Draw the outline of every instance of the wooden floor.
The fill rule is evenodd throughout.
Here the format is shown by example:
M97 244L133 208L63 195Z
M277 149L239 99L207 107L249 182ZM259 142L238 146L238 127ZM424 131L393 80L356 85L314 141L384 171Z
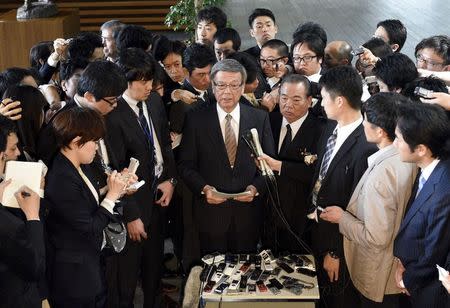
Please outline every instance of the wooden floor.
M413 58L415 45L423 38L434 35L441 34L450 35L450 0L375 0L369 1L347 0L226 0L225 10L234 28L238 30L241 35L243 49L256 44L249 34L248 16L254 8L258 7L271 9L275 15L279 29L277 37L289 44L292 40L292 34L298 24L309 21L317 22L325 28L328 36L328 41L337 40L346 40L353 46L359 46L371 37L375 30L377 22L386 19L400 19L407 27L408 36L402 52Z

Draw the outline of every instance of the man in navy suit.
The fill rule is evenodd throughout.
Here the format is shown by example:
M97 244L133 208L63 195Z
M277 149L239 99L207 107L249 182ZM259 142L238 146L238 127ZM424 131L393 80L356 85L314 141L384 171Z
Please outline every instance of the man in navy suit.
M416 163L421 171L407 207L405 216L394 243L394 254L397 258L396 283L411 299L412 307L450 307L450 298L439 280L436 264L445 265L450 248L450 159L450 126L445 112L441 107L427 104L413 104L402 107L399 119L397 123L395 144L403 161Z
M259 134L263 151L269 155L274 155L274 148L268 113L239 103L239 99L243 92L246 78L246 71L236 60L226 59L219 62L212 68L211 76L214 94L218 103L208 107L188 114L180 148L179 172L183 180L192 192L194 201L194 218L199 229L200 249L202 253L217 251L226 252L248 252L255 251L259 236L259 229L261 221L262 205L261 201L265 188L264 180L257 169L249 149L239 136L252 128L256 128ZM236 193L247 191L248 195L237 197L230 200L213 194L215 190L228 193Z

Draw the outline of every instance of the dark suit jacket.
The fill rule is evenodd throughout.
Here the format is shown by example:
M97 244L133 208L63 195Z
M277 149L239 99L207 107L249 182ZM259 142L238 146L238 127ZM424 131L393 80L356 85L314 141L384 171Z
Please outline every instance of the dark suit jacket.
M41 83L42 84L48 84L50 81L53 75L58 69L57 67L50 66L47 61L40 67L40 68L38 72Z
M47 125L42 128L39 134L37 145L38 158L42 160L47 166L50 166L54 158L57 154L59 150L57 146L56 138L53 129L53 121L56 115L63 111L78 107L77 103L72 99L60 110L52 117ZM91 171L94 177L93 180L100 189L106 185L106 176L99 155L96 155L91 165ZM104 139L104 143L108 154L109 162L109 166L113 169L120 171L124 168L120 169L114 152L111 148L108 140ZM125 195L124 200L129 200Z
M260 174L245 142L239 137L237 148L236 159L234 168L230 167L217 113L216 104L197 112L189 113L186 120L186 125L180 149L179 171L182 178L194 195L194 206L200 212L198 218L205 222L204 226L218 230L226 230L234 217L239 217L239 221L243 223L253 221L257 215L252 215L262 210L259 206L254 206L262 196L266 189L264 179ZM274 148L268 115L266 112L240 104L240 124L238 136L242 136L245 131L255 127L258 131L263 151L269 155L274 155ZM251 184L256 187L261 196L249 204L229 200L220 205L212 207L207 203L201 192L205 185L210 185L223 192L234 193L243 191ZM240 211L245 208L247 217L239 216Z
M309 204L307 200L310 193L316 163L308 165L305 162L305 153L317 154L317 140L319 140L324 127L324 121L315 117L311 112L306 118L287 149L286 153L279 153L277 159L282 161L281 173L277 177L280 200L282 210L292 228L298 234L302 234L306 221L306 215ZM282 120L282 114L272 112L270 115L271 124L275 146L278 149Z
M53 116L47 124L41 128L37 141L36 148L36 152L38 159L41 159L48 167L53 159L58 152L58 148L56 142L56 138L53 129L53 121L56 115L65 110L68 110L77 106L77 105L73 99L66 104L66 105L53 115Z
M350 199L354 189L367 168L367 158L377 150L375 146L367 142L362 124L352 132L342 145L334 157L329 166L326 176L322 181L322 185L317 197L317 205L324 208L328 206L335 205L339 206L345 210ZM320 219L312 231L313 249L320 254L332 250L336 251L341 256L343 256L343 240L342 236L339 232L338 225L327 222ZM318 177L327 141L336 126L336 122L330 120L318 144L319 153L315 172L312 183L314 184Z
M184 125L185 118L187 113L193 111L199 110L209 106L215 103L215 98L213 94L211 89L208 89L206 95L205 99L198 98L196 102L191 104L187 104L181 101L173 102L170 111L169 118L170 126L170 130L177 133L182 133ZM200 93L194 89L192 85L185 79L181 88L182 90L186 90L196 95L200 95Z
M450 160L445 160L439 162L435 168L405 215L394 243L394 255L400 259L406 270L403 274L403 281L413 300L418 295L429 285L437 282L436 288L444 290L438 279L438 273L436 269L436 264L445 265L449 255L450 245ZM437 303L437 299L429 298L430 305L426 307L443 307L445 306L431 305L432 302Z
M155 179L154 174L154 165L152 159L153 154L150 149L143 131L139 124L137 116L128 104L123 98L119 98L117 107L110 113L106 116L107 134L106 139L114 155L120 170L128 166L131 157L138 159L140 163L136 173L140 180L144 180L147 183L137 191L133 196L137 204L127 204L124 208L124 219L126 223L140 218L146 226L149 223L152 212L156 182L160 182L176 176L176 170L169 133L167 118L161 98L158 94L152 93L147 101L147 110L160 145L164 162L164 169L160 179Z
M261 51L261 49L258 45L254 45L256 46L251 47L244 51L245 52L249 54L254 57L258 62L259 60L260 55Z
M52 261L50 279L50 290L51 298L58 300L91 298L99 294L103 289L102 273L100 261L103 230L112 218L111 214L98 204L91 191L71 162L63 155L59 153L55 158L47 176L45 191L45 199L50 203L50 209L48 219L49 238L52 252ZM95 186L89 165L82 166L82 170Z
M36 308L41 306L42 300L37 287L38 280L43 277L45 270L45 246L44 241L43 226L40 221L29 221L25 222L0 204L0 307Z

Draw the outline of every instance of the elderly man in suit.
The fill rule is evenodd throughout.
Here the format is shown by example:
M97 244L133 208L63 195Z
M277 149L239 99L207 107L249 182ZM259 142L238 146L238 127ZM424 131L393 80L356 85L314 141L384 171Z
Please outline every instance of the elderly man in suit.
M406 294L410 295L411 302L413 308L424 307L450 307L450 298L438 278L436 264L445 265L450 249L450 146L450 126L445 112L441 107L427 104L411 104L404 107L400 114L396 129L396 139L395 144L400 154L401 160L416 163L421 172L416 189L412 192L410 205L407 210L394 243L394 254L398 259L397 268L395 276L397 284Z
M361 307L397 307L400 291L395 285L394 272L393 239L399 228L407 202L410 196L416 170L414 164L402 162L398 153L393 144L395 137L395 128L397 117L397 104L408 102L402 95L395 93L378 93L370 98L365 104L363 126L368 142L375 143L379 150L368 158L368 168L360 180L353 193L346 211L337 206L327 206L320 217L325 220L334 223L338 223L340 232L344 235L344 250L346 263L353 283L359 292L361 300Z
M307 201L312 183L317 155L317 140L321 137L325 122L308 111L312 99L310 82L306 77L296 74L287 75L281 82L279 99L280 111L270 113L271 126L278 154L274 159L264 154L262 158L267 161L270 168L277 173L277 180L279 192L281 209L291 227L298 236L304 239L303 234L306 222L307 206ZM276 224L275 232L267 231L267 236L275 235L274 238L277 251L304 252L304 250L277 216L273 217Z
M240 137L243 133L255 127L259 133L262 150L270 155L274 155L274 149L268 114L262 111L238 103L243 92L246 75L245 69L236 60L226 59L219 62L212 68L211 76L214 94L218 103L198 111L189 113L186 119L186 124L180 150L179 170L182 178L194 195L194 215L199 228L200 249L202 253L217 251L246 252L255 251L259 236L259 228L261 224L262 199L265 189L264 179L260 174L251 155L250 150ZM228 193L249 192L244 196L236 197L231 200L215 195L215 190Z
M346 208L355 187L367 168L367 157L375 152L375 146L367 142L362 124L361 107L362 83L357 71L348 66L341 66L329 70L323 75L320 81L322 98L322 104L329 119L334 121L329 121L319 142L317 167L313 178L312 205L323 208L330 205L335 205ZM318 223L312 227L312 247L318 259L318 274L319 282L322 287L322 301L329 307L348 307L356 305L357 299L356 291L349 279L343 252L343 239L337 226L319 218Z

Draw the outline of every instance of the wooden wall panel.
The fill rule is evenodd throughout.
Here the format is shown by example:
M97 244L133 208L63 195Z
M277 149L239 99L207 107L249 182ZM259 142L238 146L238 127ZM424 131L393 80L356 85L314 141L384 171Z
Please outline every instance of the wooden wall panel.
M72 37L78 33L80 28L79 17L78 11L73 9L61 9L57 17L42 19L35 19L24 21L17 21L15 17L15 11L12 10L0 16L0 71L12 66L29 67L29 51L32 46L40 41L49 40L53 40L59 37Z
M166 31L170 30L164 24L164 19L169 10L170 6L175 4L177 1L156 0L152 1L144 0L136 0L132 1L124 0L117 0L113 1L101 0L96 1L92 0L56 0L55 2L59 8L75 8L79 9L80 19L80 31L98 31L101 24L112 19L117 19L125 23L131 23L143 26L150 30L157 31ZM0 14L4 13L12 9L16 9L23 4L23 0L2 0L0 4Z

